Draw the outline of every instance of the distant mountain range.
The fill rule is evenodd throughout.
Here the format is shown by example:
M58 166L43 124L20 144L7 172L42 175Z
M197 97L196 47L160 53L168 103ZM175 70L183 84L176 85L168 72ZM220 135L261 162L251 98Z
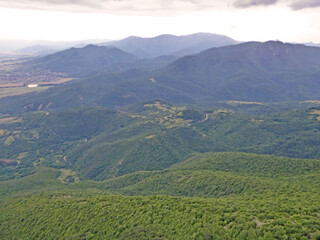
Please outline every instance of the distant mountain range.
M28 55L35 56L41 56L51 54L55 52L64 50L72 47L81 48L89 44L93 44L101 46L113 46L132 54L140 58L154 58L163 55L172 55L177 56L192 55L204 50L214 47L218 47L242 43L227 36L209 33L196 33L191 35L180 36L165 34L150 38L146 38L134 36L119 40L103 40L99 39L76 41L62 41L58 42L48 41L37 41L15 40L8 40L0 39L0 54ZM309 46L320 47L319 43L307 42L302 44Z
M237 45L218 48L213 48L196 55L183 57L157 73L156 78L157 80L168 87L184 92L189 96L193 95L197 102L203 95L203 101L222 100L265 101L271 102L276 101L298 100L314 98L319 98L320 82L320 48L289 44L276 41L270 41L265 43L255 42L250 42Z
M42 57L36 58L38 59L28 61L22 65L23 67L29 70L36 69L44 69L52 71L65 73L71 76L83 77L106 73L115 73L135 68L144 69L148 70L162 67L179 58L174 56L162 56L151 59L140 59L133 55L111 46L110 47L93 45L92 44L79 48L72 48L61 51ZM33 47L27 50L33 51Z
M45 45L32 45L34 46L29 46L18 50L16 51L15 52L20 55L29 55L42 56L52 54L58 51L64 50L60 48L55 46Z
M310 42L306 43L302 43L307 46L320 47L320 43L317 43Z
M124 39L119 41L111 41L100 45L107 46L114 46L122 50L132 54L140 58L153 58L158 57L164 55L171 55L182 56L191 54L195 54L206 49L214 47L218 47L240 43L226 36L216 34L206 33L197 33L195 34L187 35L183 36L167 35L161 35L156 37L150 38L144 38L133 36Z
M134 68L151 68L160 67L165 65L176 59L180 56L197 53L208 48L233 44L238 43L229 37L213 34L199 33L197 34L182 36L166 35L162 35L152 38L147 38L131 37L118 41L113 41L97 45L89 45L79 44L73 48L64 50L59 52L57 47L40 45L25 48L18 51L19 54L39 55L52 54L45 57L40 58L35 61L31 62L32 65L36 63L36 67L66 73L72 75L87 75L95 71L108 72L117 72ZM112 51L106 49L113 49Z
M320 48L310 47L303 45L286 44L277 41L262 42L251 42L235 45L209 49L195 55L183 57L159 69L153 70L142 70L138 68L118 73L98 75L49 89L48 92L18 97L13 100L2 99L0 106L0 111L11 111L24 109L35 110L41 105L53 108L63 108L84 105L97 105L115 108L129 104L156 99L182 104L193 104L205 106L211 106L214 101L249 101L268 102L309 100L320 99ZM95 69L112 64L124 62L137 61L136 57L118 49L92 46L88 46L82 49L71 49L37 60L39 65L57 71L71 71L75 73Z
M27 55L41 55L54 53L50 50L61 51L73 47L83 47L89 44L97 44L102 42L106 42L108 40L93 40L71 41L43 41L39 40L39 41L16 40L9 39L8 40L0 39L0 54L4 54Z
M140 58L153 58L165 55L172 55L181 56L189 54L194 54L209 48L222 46L239 43L238 42L226 36L208 33L198 33L184 36L166 35L162 35L151 38L145 38L132 36L124 39L115 41L99 40L87 40L81 41L61 42L39 41L9 40L0 40L0 53L6 54L25 55L37 55L39 56L52 53L57 51L61 51L71 47L82 48L89 44L94 44L102 46L113 46L132 54Z

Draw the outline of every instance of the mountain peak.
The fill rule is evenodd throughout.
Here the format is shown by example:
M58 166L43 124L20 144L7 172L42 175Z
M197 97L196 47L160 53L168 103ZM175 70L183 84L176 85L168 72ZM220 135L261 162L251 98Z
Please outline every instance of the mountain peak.
M286 44L284 42L277 40L270 40L263 43L268 44L282 44L280 45Z
M89 44L84 47L82 48L99 48L101 47L93 44Z

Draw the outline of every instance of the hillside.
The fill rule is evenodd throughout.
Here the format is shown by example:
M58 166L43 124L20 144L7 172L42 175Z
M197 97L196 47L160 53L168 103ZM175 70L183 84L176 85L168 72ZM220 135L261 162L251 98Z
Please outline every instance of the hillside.
M81 108L64 111L57 113L52 113L41 111L26 114L15 117L0 117L0 146L1 150L0 155L0 180L3 180L28 175L34 172L35 167L40 166L47 166L60 168L66 165L65 153L76 145L104 132L121 128L121 124L126 124L126 122L135 122L130 117L115 111L97 107L95 108ZM6 158L9 161L1 161Z
M318 216L319 196L319 160L311 160L280 158L272 156L237 153L210 153L196 155L184 162L160 172L140 172L101 182L93 181L67 181L67 179L76 179L72 172L65 170L47 169L43 168L38 169L36 174L20 179L0 182L0 222L0 232L6 239L27 238L39 239L44 237L48 239L66 238L147 239L279 239L287 238L316 239L320 236ZM152 196L138 196L112 195L115 193L134 195L154 195ZM183 197L171 197L176 196L193 196L193 198Z
M102 180L140 171L149 171L162 170L186 159L194 153L215 152L247 152L299 158L311 158L320 159L320 153L318 148L320 136L318 114L320 108L303 109L271 114L267 116L261 115L245 115L238 113L232 108L218 108L204 111L199 109L182 106L177 106L158 101L152 101L130 107L131 111L125 110L121 111L109 110L99 107L82 108L53 112L42 111L26 113L15 117L0 117L0 146L2 150L0 154L0 159L10 159L15 161L1 169L1 178L5 179L27 175L33 172L36 166L66 167L78 172L80 178L87 179ZM15 166L18 160L20 165Z
M319 201L317 192L306 192L303 197L293 193L285 195L268 193L240 198L214 199L183 198L163 196L133 197L101 194L86 192L50 192L17 198L0 203L0 219L2 223L0 227L1 235L8 239L43 239L71 238L78 239L154 239L264 239L278 239L289 238L306 239L311 236L317 239L319 235L317 212Z
M80 172L81 175L97 180L103 179L143 170L160 170L168 167L173 164L186 159L191 154L199 152L224 151L238 151L301 158L320 158L319 151L316 147L319 142L319 126L320 122L315 119L316 115L311 114L312 110L293 111L284 114L267 117L260 116L248 117L233 113L227 110L217 110L205 114L192 110L190 116L187 110L156 104L151 105L163 115L154 115L153 112L149 113L140 112L133 114L139 120L135 124L126 126L118 131L106 134L102 134L84 144L77 146L68 153L69 166ZM91 162L90 166L86 165L89 160Z
M111 110L99 107L83 107L60 111L40 111L24 113L16 116L0 116L0 127L0 234L6 239L55 239L63 238L86 239L280 239L316 239L320 236L318 216L319 208L320 167L319 144L320 134L319 107L278 112L266 115L257 114L247 115L237 112L236 102L220 103L231 108L205 110L182 106L177 106L158 100L133 105L121 111ZM258 113L269 107L253 105ZM242 152L268 153L273 155L260 155ZM294 157L278 157L274 155Z
M0 113L10 113L28 110L36 110L41 105L46 106L50 103L49 107L59 109L82 105L90 106L97 105L112 108L117 108L135 103L142 102L154 99L159 99L173 103L198 105L209 107L220 101L271 102L280 102L314 100L319 99L320 83L318 79L320 75L320 49L301 45L286 44L279 42L268 42L264 43L250 42L231 46L210 49L196 55L181 58L163 68L156 70L145 70L134 69L112 74L98 74L97 76L72 82L49 89L45 92L2 99L0 106ZM157 66L161 65L161 60Z
M318 80L320 73L319 62L320 64L320 50L319 48L288 44L270 41L264 43L252 42L231 46L209 49L197 55L184 57L173 63L161 72L156 78L160 82L168 86L184 92L198 101L218 101L229 100L273 102L309 99L319 99L319 93L320 83Z
M267 191L281 192L290 185L294 185L296 189L306 189L305 183L312 181L312 176L319 174L320 166L320 160L293 159L273 156L242 153L207 153L205 154L196 154L190 158L169 168L162 171L142 171L100 182L84 182L79 184L83 187L95 188L128 195L164 195L179 196L202 197L220 197L259 193L263 193ZM319 184L317 180L310 185ZM300 183L293 183L299 178Z
M54 72L58 72L67 73L71 75L79 75L92 72L103 69L115 64L135 62L137 59L136 57L128 53L124 52L119 49L92 45L88 45L82 48L73 48L62 51L43 57L37 59L27 64L31 64L32 68L41 68L50 70Z
M186 55L195 54L206 49L214 47L219 47L227 45L237 44L238 42L226 36L216 34L204 33L198 33L194 34L182 36L168 35L161 35L156 37L150 38L144 38L133 36L124 39L119 41L114 41L108 42L101 45L108 46L114 46L122 50L132 54L141 58L153 58L165 55L171 55L182 56Z
M99 192L104 191L129 195L163 195L197 197L210 197L212 198L252 194L261 194L268 191L278 192L282 192L294 187L296 190L311 189L320 184L317 178L319 174L320 166L320 160L310 159L295 159L256 154L227 152L225 153L210 153L194 154L186 160L171 166L161 171L139 171L110 179L101 181L93 181L85 179L79 179L79 175L75 172L65 168L57 169L45 167L37 167L34 174L20 178L4 181L0 181L0 188L1 192L0 197L9 196L18 196L30 193L47 190L86 190L90 189Z

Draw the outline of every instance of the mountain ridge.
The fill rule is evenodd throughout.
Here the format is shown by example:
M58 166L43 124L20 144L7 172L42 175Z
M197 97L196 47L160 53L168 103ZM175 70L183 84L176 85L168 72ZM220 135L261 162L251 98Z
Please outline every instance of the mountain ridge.
M111 108L117 108L134 103L148 101L154 99L159 99L176 104L188 104L207 107L212 106L213 102L224 101L273 102L320 100L320 48L304 46L300 44L296 45L274 41L264 42L251 42L217 48L212 48L195 55L190 55L175 60L170 58L160 60L158 66L165 62L174 61L165 66L154 70L137 68L113 74L106 74L102 73L83 79L48 89L46 93L40 93L12 98L2 99L0 106L0 111L4 113L23 109L26 105L33 104L35 108L27 108L31 110L38 108L41 104L47 106L50 101L55 104L50 104L51 108L56 108L76 106L80 104L89 106L93 104ZM68 93L68 102L64 101L63 96ZM92 94L93 90L97 92Z
M181 56L189 54L194 54L203 50L207 49L211 47L218 47L226 45L237 44L238 42L226 36L217 34L205 33L196 33L194 34L179 36L169 34L165 34L154 37L146 38L139 37L135 36L131 36L127 38L117 41L112 41L100 45L107 46L114 46L141 58L154 58L163 55L176 55Z
M315 47L309 47L302 45L295 45L274 41L269 41L264 43L256 42L251 42L217 48L212 48L195 55L182 57L171 64L163 71L163 77L159 74L159 78L169 86L182 89L189 84L195 84L204 95L213 95L209 101L216 100L231 100L235 99L245 101L284 101L290 98L293 100L302 100L304 94L308 93L312 94L314 98L320 98L319 94L314 90L320 88L320 82L316 80L320 74L320 49ZM306 88L303 92L299 92L301 88ZM296 90L296 95L290 92Z

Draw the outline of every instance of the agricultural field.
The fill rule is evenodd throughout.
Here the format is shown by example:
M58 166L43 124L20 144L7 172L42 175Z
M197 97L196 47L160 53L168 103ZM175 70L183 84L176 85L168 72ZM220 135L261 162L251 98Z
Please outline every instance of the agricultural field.
M26 94L31 93L42 91L44 91L48 89L50 87L46 86L39 86L34 88L30 88L26 86L23 86L19 87L4 87L0 88L0 99L5 97L12 96L17 96Z

